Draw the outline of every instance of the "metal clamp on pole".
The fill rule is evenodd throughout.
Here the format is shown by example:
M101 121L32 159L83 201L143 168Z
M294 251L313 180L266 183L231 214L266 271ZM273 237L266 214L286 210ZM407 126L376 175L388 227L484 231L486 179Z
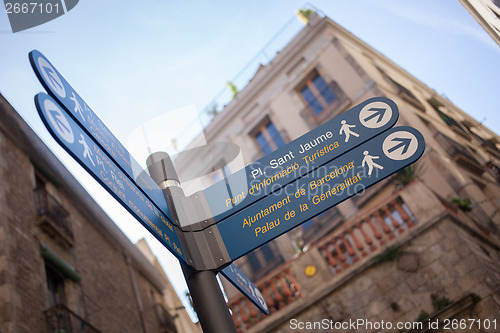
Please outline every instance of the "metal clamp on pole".
M206 217L208 216L206 201L200 199L186 198L180 184L179 179L173 164L168 154L162 152L158 152L149 156L147 160L148 169L153 180L155 180L162 190L174 223L180 228L183 232L178 235L188 263L197 270L215 270L224 265L232 261L227 251L217 226L213 224L213 219ZM206 227L200 230L199 218L204 217L204 222L206 222ZM189 227L194 224L198 225L195 229Z
M197 232L190 231L182 233L179 237L187 259L193 263L194 270L181 263L184 275L191 294L192 299L203 330L208 333L231 332L237 333L236 328L218 283L215 269L221 265L216 265L216 261L220 261L223 265L229 257L220 236L216 237L218 229L214 226ZM149 156L147 160L148 169L151 176L162 189L167 204L175 224L189 224L190 221L184 221L188 216L183 210L182 199L186 197L180 185L178 177L172 162L168 154L163 152L158 152Z

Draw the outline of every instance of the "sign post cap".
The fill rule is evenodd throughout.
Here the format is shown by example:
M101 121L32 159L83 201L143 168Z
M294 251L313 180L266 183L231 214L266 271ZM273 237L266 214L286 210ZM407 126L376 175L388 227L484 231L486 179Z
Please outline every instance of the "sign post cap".
M167 180L174 180L179 182L179 178L176 171L172 161L169 155L165 152L157 152L152 154L148 157L146 162L151 178L158 184L159 184Z

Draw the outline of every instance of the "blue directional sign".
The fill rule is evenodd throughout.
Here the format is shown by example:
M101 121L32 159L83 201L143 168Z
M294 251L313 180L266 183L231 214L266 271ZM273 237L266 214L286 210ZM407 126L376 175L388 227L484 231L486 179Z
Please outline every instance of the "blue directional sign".
M237 289L245 296L260 310L265 314L269 316L269 309L265 300L258 288L254 284L251 280L246 277L244 273L240 270L233 264L232 264L222 269L220 273Z
M96 143L140 189L163 214L171 221L171 216L163 196L162 192L157 185L142 169L139 164L80 96L41 52L34 50L29 53L30 62L35 73L46 90L58 103L88 135L94 139Z
M53 98L46 94L40 92L35 98L36 107L43 122L56 141L125 208L156 238L179 259L186 262L177 233L177 228L167 218L140 190L122 171L117 165L85 131L63 110Z
M313 130L253 163L203 191L215 220L219 222L244 208L249 206L273 192L278 191L287 184L356 147L394 126L399 116L398 108L392 100L382 97L375 97L367 100L360 104L353 107Z
M425 145L423 137L416 129L408 127L395 127L381 134L318 168L252 205L217 224L218 229L231 259L234 260L287 232L317 215L362 191L415 161L422 155Z

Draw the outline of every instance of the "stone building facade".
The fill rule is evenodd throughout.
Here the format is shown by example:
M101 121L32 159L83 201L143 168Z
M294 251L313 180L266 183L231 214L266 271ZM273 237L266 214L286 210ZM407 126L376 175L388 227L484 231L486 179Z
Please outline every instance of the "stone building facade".
M264 317L233 288L224 282L234 320L241 332L267 332L308 331L292 324L326 320L340 324L359 319L376 321L429 323L433 320L472 319L473 331L485 331L484 323L500 325L500 272L497 267L499 253L500 197L500 140L498 136L446 99L327 17L312 13L304 28L266 64L261 64L251 79L213 118L204 131L204 138L192 143L234 141L241 149L241 161L231 163L194 183L183 183L189 194L210 185L224 176L297 138L352 107L372 97L383 96L391 99L399 106L400 116L397 125L413 126L422 133L426 141L426 149L422 158L416 165L367 189L363 194L346 201L236 261L241 270L257 284L272 311L271 315ZM195 174L198 163L182 159L180 154L175 162L177 169ZM346 329L340 331L387 331L380 327L369 329ZM426 331L417 324L414 331ZM411 331L406 326L399 331Z
M192 323L179 328L175 318L188 317L184 309L168 307L165 297L178 299L171 289L164 273L147 259L125 236L21 118L4 97L0 94L0 177L2 185L0 191L0 333L29 332L197 332L198 328Z
M500 47L500 1L496 0L458 0L476 20L493 39Z

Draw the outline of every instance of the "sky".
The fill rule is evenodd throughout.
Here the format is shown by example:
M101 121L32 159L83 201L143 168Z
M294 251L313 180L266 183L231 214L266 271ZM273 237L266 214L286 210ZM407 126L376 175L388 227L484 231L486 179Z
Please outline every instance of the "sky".
M177 260L71 158L51 137L38 116L33 101L34 95L43 90L28 62L28 52L35 48L43 53L140 163L144 163L147 149L171 151L173 137L187 138L201 128L199 113L223 91L228 81L236 82L241 87L248 78L247 72L256 70L255 63L269 61L273 56L274 44L259 59L254 57L284 25L292 32L300 28L300 23L293 19L296 10L307 5L304 1L289 0L277 1L176 1L162 0L126 1L110 0L106 1L82 0L69 12L54 20L22 32L12 33L5 10L0 8L0 91L32 128L84 186L133 243L145 237L181 297L187 289ZM310 2L317 9L403 68L495 132L500 133L499 103L500 48L456 0L351 0L319 0ZM245 67L253 58L252 65Z

